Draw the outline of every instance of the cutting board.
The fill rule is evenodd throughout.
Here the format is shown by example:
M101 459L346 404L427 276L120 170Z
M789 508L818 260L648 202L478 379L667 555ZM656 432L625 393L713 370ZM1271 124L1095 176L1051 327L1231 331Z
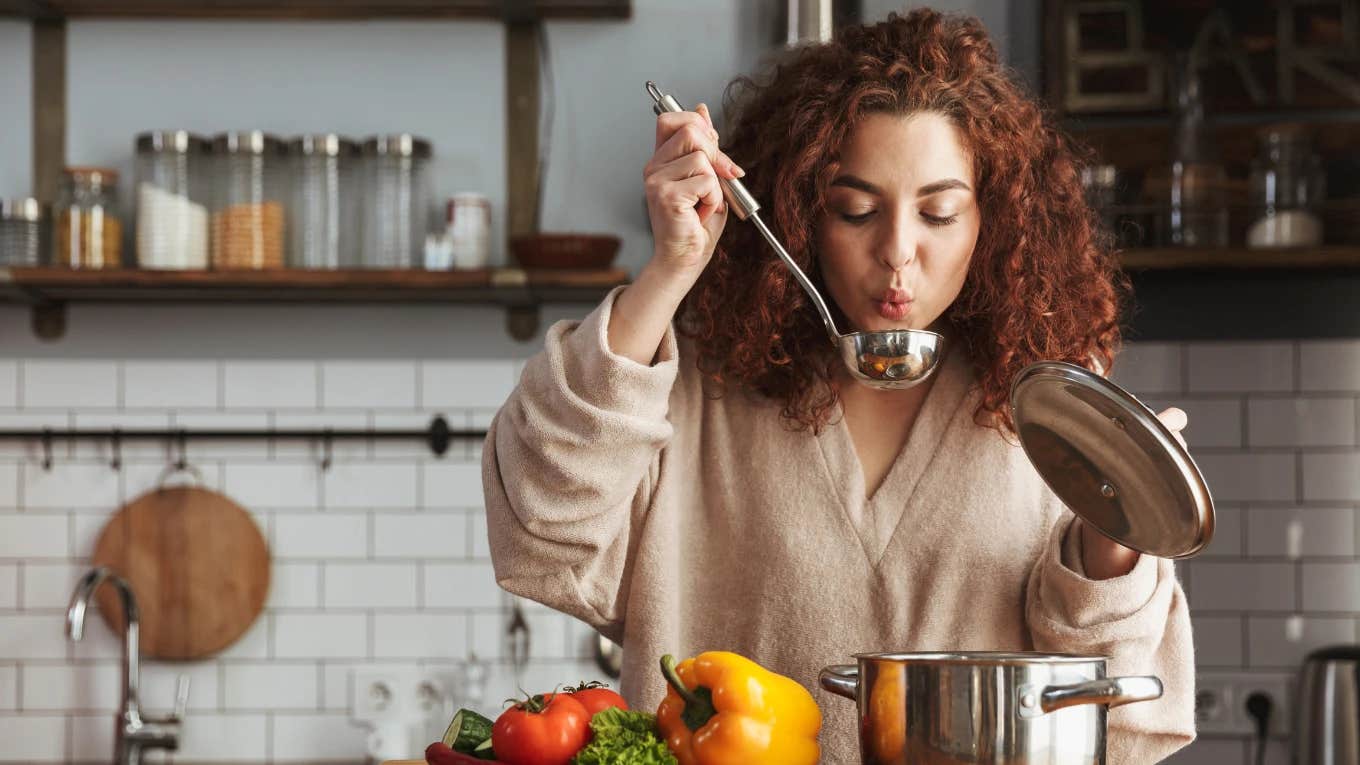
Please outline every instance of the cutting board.
M269 587L270 562L267 544L257 525L245 510L222 494L199 487L176 487L154 489L120 508L105 525L96 543L92 564L108 566L131 583L140 611L140 647L144 656L172 660L190 660L208 657L228 646L244 634L262 611ZM117 635L124 629L123 610L113 588L101 588L98 598L100 612Z

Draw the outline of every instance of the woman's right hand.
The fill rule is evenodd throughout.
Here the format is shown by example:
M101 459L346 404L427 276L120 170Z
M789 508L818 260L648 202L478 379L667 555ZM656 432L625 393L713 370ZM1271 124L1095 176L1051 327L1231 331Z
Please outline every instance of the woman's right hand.
M659 115L656 124L656 149L644 172L647 206L654 239L654 256L649 266L658 268L669 277L693 283L710 260L727 219L727 206L718 178L735 179L746 174L718 148L719 138L705 104L699 104L696 111L668 112Z

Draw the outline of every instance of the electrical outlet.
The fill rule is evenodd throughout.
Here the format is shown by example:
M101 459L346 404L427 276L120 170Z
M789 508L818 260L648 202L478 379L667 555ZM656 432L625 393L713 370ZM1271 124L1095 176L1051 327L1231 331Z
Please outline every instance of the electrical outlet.
M1234 676L1201 674L1197 678L1195 705L1196 727L1200 733L1235 733L1239 731L1234 718L1237 707L1235 699Z
M1255 676L1240 677L1237 684L1238 696L1237 700L1238 710L1247 733L1254 735L1256 722L1247 712L1246 701L1254 693L1263 693L1272 700L1272 706L1268 732L1272 737L1288 736L1292 726L1292 677L1287 675L1261 675Z
M409 719L417 708L415 697L417 684L413 674L405 671L377 668L355 668L352 673L351 696L351 718L357 721L386 721Z
M1292 722L1292 676L1282 674L1201 673L1196 678L1196 718L1197 730L1202 733L1254 736L1256 723L1246 709L1246 699L1256 692L1265 693L1272 701L1269 734L1273 737L1288 736Z

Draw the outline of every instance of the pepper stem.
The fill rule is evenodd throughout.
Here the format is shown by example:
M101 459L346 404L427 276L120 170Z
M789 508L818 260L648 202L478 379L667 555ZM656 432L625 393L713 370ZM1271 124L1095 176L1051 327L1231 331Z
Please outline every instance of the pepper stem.
M661 671L668 684L685 702L685 707L681 715L682 720L690 731L696 731L716 715L717 711L713 704L711 690L702 686L692 690L686 687L678 674L673 656L666 654L660 660Z

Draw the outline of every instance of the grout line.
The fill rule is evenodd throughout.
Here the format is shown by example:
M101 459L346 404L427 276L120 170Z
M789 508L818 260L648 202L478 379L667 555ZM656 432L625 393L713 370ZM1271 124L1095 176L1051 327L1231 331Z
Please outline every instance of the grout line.
M274 734L274 714L271 712L265 712L265 746L266 762L273 763Z
M24 369L27 362L21 358L16 360L16 377L15 381L16 389L16 409L21 410L25 410L24 379Z
M1302 451L1295 451L1295 480L1296 484L1295 501L1298 503L1303 503L1305 496L1304 480L1305 476L1304 471L1304 456Z
M326 707L325 700L325 677L326 673L325 662L318 658L316 662L317 676L317 697L316 711L324 711Z
M1250 663L1249 659L1250 655L1249 625L1250 619L1248 613L1241 613L1239 625L1241 638L1241 655L1240 666L1244 668L1248 667Z
M1244 394L1240 399L1240 414L1242 422L1241 435L1241 446L1244 450L1250 448L1250 397Z

